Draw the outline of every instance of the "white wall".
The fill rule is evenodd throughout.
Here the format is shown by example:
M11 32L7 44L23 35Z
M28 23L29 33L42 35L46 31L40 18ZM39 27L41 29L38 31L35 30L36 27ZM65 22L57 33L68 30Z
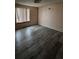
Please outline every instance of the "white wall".
M45 26L52 29L62 32L63 32L63 4L62 3L58 3L56 4L51 4L46 6L40 7L39 7L38 11L39 9L39 14L38 12L39 16L38 18L39 20L38 19L39 25Z

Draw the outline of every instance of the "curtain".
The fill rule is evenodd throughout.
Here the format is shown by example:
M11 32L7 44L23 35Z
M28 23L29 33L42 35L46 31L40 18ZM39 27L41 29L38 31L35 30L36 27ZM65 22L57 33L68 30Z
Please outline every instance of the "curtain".
M22 22L26 22L27 20L27 12L26 8L17 8L15 9L16 13L16 22L18 23Z

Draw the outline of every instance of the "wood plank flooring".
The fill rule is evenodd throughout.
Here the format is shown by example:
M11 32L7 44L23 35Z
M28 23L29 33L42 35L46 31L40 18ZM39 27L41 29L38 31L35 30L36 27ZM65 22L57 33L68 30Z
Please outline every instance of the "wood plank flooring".
M32 26L21 29L16 31L15 40L15 59L63 59L63 33L61 32L56 31L45 27L38 25L34 25L36 26Z

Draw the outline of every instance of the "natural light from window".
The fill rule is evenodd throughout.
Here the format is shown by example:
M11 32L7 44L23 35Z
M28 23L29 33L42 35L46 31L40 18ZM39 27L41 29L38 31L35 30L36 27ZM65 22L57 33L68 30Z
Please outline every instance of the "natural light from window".
M16 23L20 23L30 21L30 9L28 8L16 8L15 12L16 10Z

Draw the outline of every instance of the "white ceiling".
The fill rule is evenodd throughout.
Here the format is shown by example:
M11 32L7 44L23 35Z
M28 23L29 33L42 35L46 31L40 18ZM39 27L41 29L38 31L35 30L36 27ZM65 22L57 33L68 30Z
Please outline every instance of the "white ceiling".
M54 3L62 3L64 1L62 0L43 0L39 3L34 3L34 0L15 0L15 2L21 4L25 5L38 7L49 4Z

